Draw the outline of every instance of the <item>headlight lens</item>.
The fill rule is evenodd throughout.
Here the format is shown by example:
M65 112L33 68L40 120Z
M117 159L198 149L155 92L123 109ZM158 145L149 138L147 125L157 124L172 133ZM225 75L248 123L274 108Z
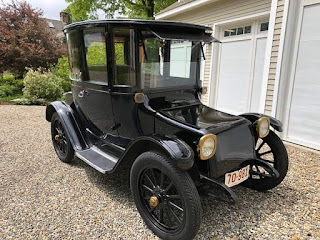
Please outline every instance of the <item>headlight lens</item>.
M217 142L217 138L216 135L212 134L207 134L209 135L205 135L200 139L199 144L200 159L205 160L206 160L210 158L215 154Z
M267 117L263 117L259 119L257 125L257 131L260 138L262 138L266 137L269 133L270 123L270 119Z

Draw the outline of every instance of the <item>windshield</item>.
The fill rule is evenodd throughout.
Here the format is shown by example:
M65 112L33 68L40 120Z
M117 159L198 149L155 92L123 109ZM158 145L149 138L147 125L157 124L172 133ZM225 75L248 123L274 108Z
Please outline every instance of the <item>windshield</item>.
M200 76L200 68L202 57L201 58L203 52L201 42L196 42L185 40L163 40L158 38L150 32L142 32L140 38L140 58L141 80L142 88L154 88L169 87L191 85L193 86L197 84L197 80Z

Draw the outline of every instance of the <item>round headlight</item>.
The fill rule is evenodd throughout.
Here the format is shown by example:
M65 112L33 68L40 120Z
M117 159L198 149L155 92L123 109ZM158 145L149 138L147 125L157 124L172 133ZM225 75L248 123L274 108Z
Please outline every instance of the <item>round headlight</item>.
M199 144L200 159L205 160L206 160L212 157L215 153L216 149L217 139L216 135L212 134L207 134L209 135L205 135L200 139Z
M265 137L269 134L270 120L268 117L263 117L259 119L257 125L257 131L260 138L264 138Z

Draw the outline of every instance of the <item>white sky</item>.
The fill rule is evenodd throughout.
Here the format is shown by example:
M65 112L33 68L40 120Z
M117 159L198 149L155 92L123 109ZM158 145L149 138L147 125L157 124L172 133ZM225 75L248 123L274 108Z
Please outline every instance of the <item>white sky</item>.
M47 18L59 20L60 18L59 13L66 8L68 4L63 0L26 0L33 8L37 8L42 9L44 17ZM99 13L98 11L99 17L99 18L103 18L103 13ZM11 2L11 0L4 0L4 4L5 3ZM0 0L0 4L2 4L2 1Z

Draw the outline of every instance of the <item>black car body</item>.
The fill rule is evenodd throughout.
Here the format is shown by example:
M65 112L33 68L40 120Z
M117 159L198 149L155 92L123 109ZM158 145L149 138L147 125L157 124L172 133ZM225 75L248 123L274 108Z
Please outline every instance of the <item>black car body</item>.
M243 185L259 190L267 190L279 184L286 175L288 159L281 140L269 129L270 124L276 131L282 131L282 123L272 117L256 113L245 113L236 117L201 104L202 84L200 63L204 57L203 44L220 44L211 35L211 28L192 24L157 21L129 20L105 20L80 22L68 25L64 30L67 38L72 84L72 93L67 93L65 102L53 102L46 109L46 119L52 122L52 138L57 153L60 159L67 162L75 155L102 173L113 172L122 166L132 166L141 154L151 151L162 156L172 163L172 167L187 174L197 188L207 191L211 195L232 202L236 202L236 196L227 184L227 174L231 172L229 182L235 176L240 179L246 174ZM168 216L161 219L161 208L159 212L160 219L154 220L154 213L150 213L167 200L156 185L152 184L153 188L149 201L151 210L146 207L137 207L147 224L158 236L168 238L178 238L193 237L197 230L187 234L182 226L178 232L161 221L171 221ZM260 152L264 145L270 146L264 153ZM181 218L182 222L189 220L185 213ZM156 171L162 179L161 166ZM261 156L272 154L271 160ZM165 170L169 180L174 178ZM148 211L149 216L144 216L142 211ZM180 201L183 206L189 205Z

